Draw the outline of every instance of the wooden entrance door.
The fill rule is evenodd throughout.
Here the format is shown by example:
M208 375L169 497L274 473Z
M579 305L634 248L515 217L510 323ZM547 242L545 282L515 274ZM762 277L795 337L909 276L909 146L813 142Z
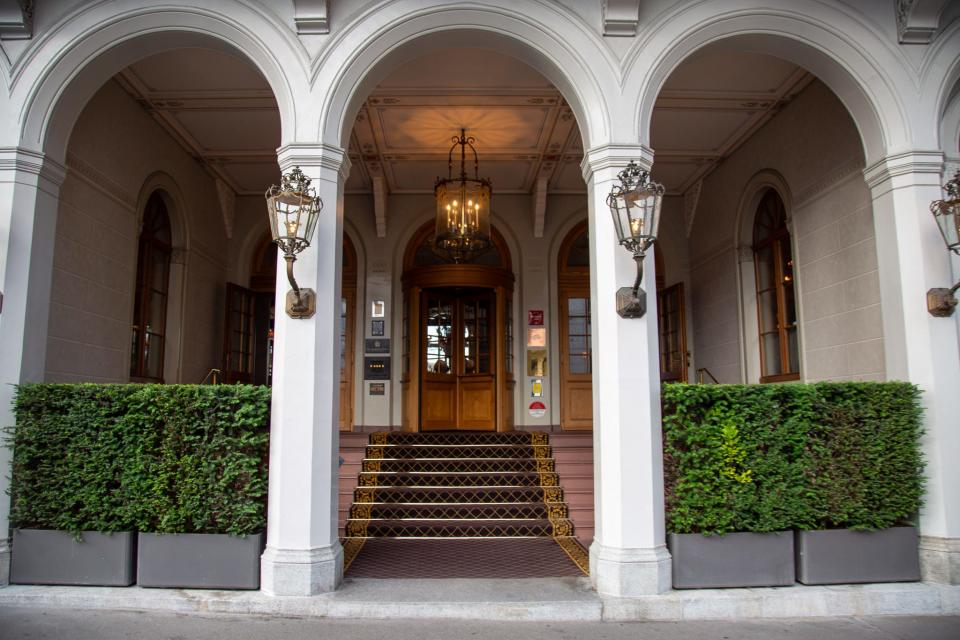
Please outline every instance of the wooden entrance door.
M422 430L495 430L497 421L496 384L497 380L494 352L497 325L495 309L496 296L493 290L425 289L421 297L421 368L420 424Z

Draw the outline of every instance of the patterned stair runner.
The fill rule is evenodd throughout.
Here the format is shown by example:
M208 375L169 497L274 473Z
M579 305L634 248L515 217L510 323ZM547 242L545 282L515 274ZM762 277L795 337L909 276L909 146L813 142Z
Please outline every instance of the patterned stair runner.
M371 433L345 529L345 567L349 567L368 539L481 539L538 538L553 539L585 574L588 570L588 555L576 538L546 433L439 432L419 433Z

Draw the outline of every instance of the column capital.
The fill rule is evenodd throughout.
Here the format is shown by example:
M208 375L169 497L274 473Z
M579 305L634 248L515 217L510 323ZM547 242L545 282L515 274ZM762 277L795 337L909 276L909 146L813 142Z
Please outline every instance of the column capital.
M654 154L652 149L642 144L628 144L610 143L591 148L585 152L581 165L582 173L585 181L590 182L595 173L611 169L619 170L626 166L630 161L636 161L644 170L648 170L652 167Z
M0 147L0 171L8 171L22 173L34 176L50 183L58 188L64 181L66 174L66 167L47 156L42 152L23 147Z
M869 188L873 191L883 187L896 188L902 186L920 184L926 185L935 184L939 186L943 172L945 156L940 150L911 150L889 155L863 170L863 174ZM918 176L911 179L906 176Z
M323 143L290 143L277 149L278 163L282 172L286 172L296 166L318 166L323 170L335 172L345 179L349 173L351 164L349 157L345 150L337 146Z

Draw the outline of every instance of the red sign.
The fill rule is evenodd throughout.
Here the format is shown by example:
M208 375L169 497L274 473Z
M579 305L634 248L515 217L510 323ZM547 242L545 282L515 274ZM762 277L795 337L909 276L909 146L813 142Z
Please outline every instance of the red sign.
M540 310L528 310L528 325L533 326L542 326L544 323L544 312L541 308Z
M539 401L535 401L530 403L529 408L529 413L532 417L537 418L541 418L545 416L546 410L545 404Z

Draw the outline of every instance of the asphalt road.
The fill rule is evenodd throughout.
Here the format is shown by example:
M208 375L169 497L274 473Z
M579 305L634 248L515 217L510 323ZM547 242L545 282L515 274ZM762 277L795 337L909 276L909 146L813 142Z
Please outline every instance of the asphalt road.
M960 616L942 617L885 617L723 622L555 623L529 622L426 621L338 620L255 617L182 615L161 613L90 611L4 607L0 609L0 640L31 639L107 640L122 639L153 640L288 640L306 638L313 640L438 640L457 639L482 640L574 640L779 640L960 640Z

